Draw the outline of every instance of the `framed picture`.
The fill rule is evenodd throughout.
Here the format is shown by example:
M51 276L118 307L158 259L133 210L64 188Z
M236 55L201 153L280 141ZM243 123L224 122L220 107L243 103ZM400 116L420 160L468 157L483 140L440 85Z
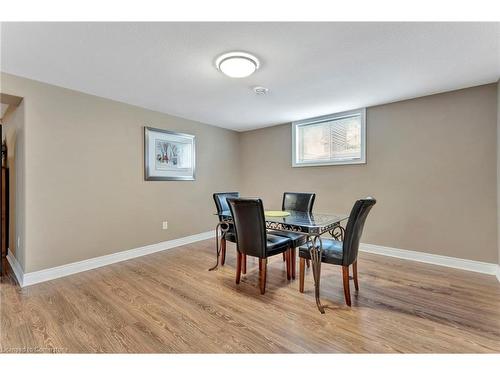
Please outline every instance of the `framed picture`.
M144 127L144 146L145 180L161 181L162 180L195 180L195 136L186 134L148 127Z

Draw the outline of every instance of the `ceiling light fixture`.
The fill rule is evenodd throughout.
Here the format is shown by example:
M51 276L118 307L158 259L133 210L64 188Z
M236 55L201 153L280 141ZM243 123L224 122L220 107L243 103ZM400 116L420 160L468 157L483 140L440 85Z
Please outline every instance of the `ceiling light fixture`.
M231 53L226 53L218 57L216 61L216 68L226 75L233 78L241 78L249 76L255 72L259 68L260 64L259 60L254 56L248 53L242 52L229 52Z

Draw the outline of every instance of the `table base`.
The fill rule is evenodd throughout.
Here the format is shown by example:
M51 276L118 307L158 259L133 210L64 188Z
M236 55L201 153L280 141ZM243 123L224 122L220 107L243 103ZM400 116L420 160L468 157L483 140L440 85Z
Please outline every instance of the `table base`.
M215 232L216 230L216 264L207 271L212 271L217 269L219 265L219 260L221 251L221 247L222 247L220 239L222 239L229 228L229 225L225 222L219 222L216 227ZM220 237L219 235L220 232Z
M309 249L311 260L311 266L313 274L314 281L315 287L315 298L317 307L319 311L323 314L325 313L324 307L322 305L320 299L320 287L321 267L322 247L322 243L321 238L318 234L314 236L308 236L308 243Z

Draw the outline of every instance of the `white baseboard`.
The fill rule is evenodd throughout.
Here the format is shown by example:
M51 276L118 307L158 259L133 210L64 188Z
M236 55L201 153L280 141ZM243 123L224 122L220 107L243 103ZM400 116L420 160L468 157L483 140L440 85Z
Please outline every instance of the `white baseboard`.
M31 285L85 271L100 267L177 247L212 238L214 237L215 231L210 231L181 238L141 247L64 265L34 272L24 273L20 265L10 251L7 258L21 287ZM500 265L489 263L419 252L369 244L360 244L360 251L375 254L431 264L487 274L491 275L495 275L500 283Z
M426 263L453 268L493 275L496 275L500 282L499 272L500 266L496 264L458 258L450 257L415 251L406 250L370 244L360 244L360 251L403 259Z
M13 256L11 251L9 249L6 258L10 265L15 275L20 286L23 286L23 279L24 273L22 268L15 257Z
M210 231L176 239L162 242L119 252L68 264L51 268L33 272L24 273L15 258L11 256L9 261L18 279L20 285L23 287L55 279L77 273L93 269L107 265L139 257L177 247L208 239L214 237L215 231Z

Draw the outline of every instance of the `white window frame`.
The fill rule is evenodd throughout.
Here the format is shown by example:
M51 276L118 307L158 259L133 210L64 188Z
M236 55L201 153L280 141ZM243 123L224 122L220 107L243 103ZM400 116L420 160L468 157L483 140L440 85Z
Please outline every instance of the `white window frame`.
M366 108L363 108L354 110L331 114L323 116L292 122L292 167L328 166L337 165L366 164ZM298 138L297 140L298 128L301 126L330 121L352 116L353 115L360 115L361 119L361 158L351 159L346 159L335 161L301 162L297 162L298 150Z

